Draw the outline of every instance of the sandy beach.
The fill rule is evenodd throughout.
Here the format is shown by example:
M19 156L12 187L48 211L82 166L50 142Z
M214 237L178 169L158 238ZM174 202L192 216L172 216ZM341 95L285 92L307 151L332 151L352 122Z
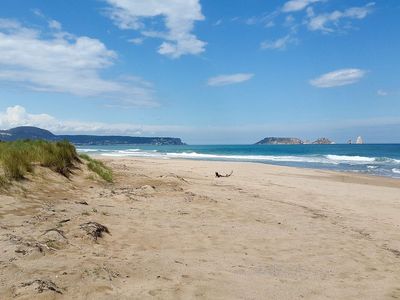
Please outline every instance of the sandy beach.
M292 168L251 163L244 163L124 158L100 158L114 170L115 183L109 184L93 179L87 169L76 170L70 180L45 169L38 168L35 175L0 194L0 299L396 299L400 298L400 180L317 170ZM96 241L80 226L92 220L108 227L110 234L104 233ZM214 178L215 171L234 174L228 178Z

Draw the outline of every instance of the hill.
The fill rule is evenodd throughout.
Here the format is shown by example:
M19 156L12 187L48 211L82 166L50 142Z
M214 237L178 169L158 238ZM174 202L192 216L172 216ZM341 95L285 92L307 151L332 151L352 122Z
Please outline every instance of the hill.
M67 140L72 143L78 145L102 145L125 144L162 145L184 145L180 138L164 137L143 137L121 136L108 136L86 135L56 135L47 130L30 126L23 126L5 130L0 130L0 141L14 141L24 139L36 140L41 139L49 141L54 141Z

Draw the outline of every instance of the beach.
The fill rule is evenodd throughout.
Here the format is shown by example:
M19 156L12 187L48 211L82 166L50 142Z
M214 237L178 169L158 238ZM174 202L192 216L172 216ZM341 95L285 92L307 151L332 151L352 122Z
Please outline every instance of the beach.
M106 158L97 156L114 171L114 183L110 184L92 178L89 171L83 167L76 170L70 179L40 168L31 176L0 195L1 252L0 257L0 299L7 299L396 299L400 298L400 180L349 173L279 166L246 162L225 162L143 158ZM81 225L92 221L104 225L110 231L95 239L87 234ZM214 173L227 174L233 171L232 177L216 178Z

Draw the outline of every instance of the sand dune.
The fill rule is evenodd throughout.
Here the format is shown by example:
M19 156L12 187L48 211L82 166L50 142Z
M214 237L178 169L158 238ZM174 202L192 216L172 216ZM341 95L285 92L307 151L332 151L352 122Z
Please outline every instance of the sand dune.
M400 298L400 180L246 163L115 158L104 160L115 172L115 184L107 184L91 179L87 170L80 170L69 180L44 169L37 169L37 174L0 195L0 299L393 299ZM110 232L94 240L80 225L91 221L107 226ZM234 171L230 178L214 178L214 172L228 173Z

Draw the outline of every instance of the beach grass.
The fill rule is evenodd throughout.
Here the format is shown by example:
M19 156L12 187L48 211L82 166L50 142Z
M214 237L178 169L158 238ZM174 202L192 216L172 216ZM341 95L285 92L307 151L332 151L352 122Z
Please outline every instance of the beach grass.
M10 181L23 179L29 173L34 173L34 166L38 165L52 170L68 178L73 170L78 164L82 163L82 159L86 161L89 169L108 182L113 182L113 172L103 162L96 160L85 154L78 155L75 146L67 141L52 142L40 140L21 140L13 142L0 142L0 187L6 186Z
M98 175L103 179L108 182L113 182L113 174L111 169L107 167L104 163L98 160L91 158L89 155L85 154L80 154L80 158L81 158L86 161L87 161L87 165L89 169Z
M81 162L74 146L67 141L52 142L37 140L20 140L22 141L8 142L0 142L0 162L1 172L0 184L1 184L10 180L18 180L23 178L28 173L33 173L35 165L39 165L50 169L67 177L69 176L75 164Z

